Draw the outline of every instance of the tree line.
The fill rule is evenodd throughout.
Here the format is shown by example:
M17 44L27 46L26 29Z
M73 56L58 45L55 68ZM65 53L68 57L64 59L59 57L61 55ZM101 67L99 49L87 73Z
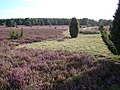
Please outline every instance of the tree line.
M13 27L19 25L31 26L36 25L69 25L71 19L63 18L18 18L14 19L0 19L0 25L2 25L8 27ZM97 26L102 22L103 25L105 26L110 25L110 24L112 20L101 19L97 21L92 19L84 18L82 19L78 19L78 20L80 24L80 25L93 26Z

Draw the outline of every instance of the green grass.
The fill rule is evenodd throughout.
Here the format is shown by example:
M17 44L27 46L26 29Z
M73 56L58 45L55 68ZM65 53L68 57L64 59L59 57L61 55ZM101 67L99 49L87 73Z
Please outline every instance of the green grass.
M44 49L61 50L76 51L84 51L89 52L93 54L98 57L114 58L118 58L118 56L113 55L107 48L103 41L102 40L100 34L88 34L90 35L79 34L78 38L69 39L65 39L62 41L55 41L57 40L51 41L46 41L34 43L28 44L26 44L18 46L18 48L24 47L31 48ZM65 35L68 36L68 32L64 32Z

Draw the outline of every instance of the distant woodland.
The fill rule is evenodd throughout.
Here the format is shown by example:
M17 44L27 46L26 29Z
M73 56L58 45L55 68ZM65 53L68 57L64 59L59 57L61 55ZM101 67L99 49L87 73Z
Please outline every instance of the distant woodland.
M2 25L8 27L14 27L18 25L32 26L35 25L69 25L69 23L71 19L63 18L18 18L16 19L0 19L0 25ZM97 21L92 19L84 18L82 19L78 19L78 20L80 24L80 25L93 26L97 26L101 23L105 26L111 25L109 24L113 21L112 20L100 19Z

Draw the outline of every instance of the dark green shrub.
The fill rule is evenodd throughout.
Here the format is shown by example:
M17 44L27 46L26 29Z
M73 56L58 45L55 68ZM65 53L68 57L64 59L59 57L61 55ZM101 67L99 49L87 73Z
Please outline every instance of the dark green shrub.
M73 17L70 22L69 29L70 35L73 39L74 38L78 37L79 29L79 24L78 20L74 17Z
M9 33L10 35L10 39L19 39L23 37L23 28L20 33L18 33L14 31L13 31Z
M13 30L11 33L10 31L10 38L13 39L18 39L16 38L16 34Z
M99 27L99 31L100 29L102 39L107 46L110 51L116 55L117 53L116 47L115 46L109 38L109 36L107 32L108 31L104 29L103 25L100 25Z

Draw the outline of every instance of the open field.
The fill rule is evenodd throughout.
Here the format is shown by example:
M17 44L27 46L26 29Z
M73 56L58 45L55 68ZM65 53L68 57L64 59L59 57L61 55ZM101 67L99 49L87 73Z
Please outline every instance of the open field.
M96 56L100 57L113 58L117 58L118 56L113 55L108 49L107 47L102 40L100 34L79 34L78 38L74 38L72 39L68 37L70 37L68 31L66 31L65 30L64 35L69 38L59 41L55 41L57 40L50 41L38 42L30 44L24 44L17 47L21 47L34 48L40 49L44 49L57 50L61 50L76 51L83 51L91 53L95 55Z
M71 39L67 30L68 26L59 26L55 29L56 28L51 28L48 26L36 27L38 26L34 27L23 27L24 33L25 36L21 39L17 40L12 40L8 37L9 33L8 35L9 30L14 29L19 32L21 28L8 28L0 29L2 33L3 37L7 37L9 38L2 38L0 40L0 90L119 90L120 88L120 68L119 57L112 54L110 52L104 44L100 36L100 34L79 34L78 38ZM31 37L28 42L23 42L21 41L25 39ZM17 42L19 46L12 46ZM47 38L42 38L43 36ZM35 37L40 37L38 38ZM41 41L39 42L36 41Z

